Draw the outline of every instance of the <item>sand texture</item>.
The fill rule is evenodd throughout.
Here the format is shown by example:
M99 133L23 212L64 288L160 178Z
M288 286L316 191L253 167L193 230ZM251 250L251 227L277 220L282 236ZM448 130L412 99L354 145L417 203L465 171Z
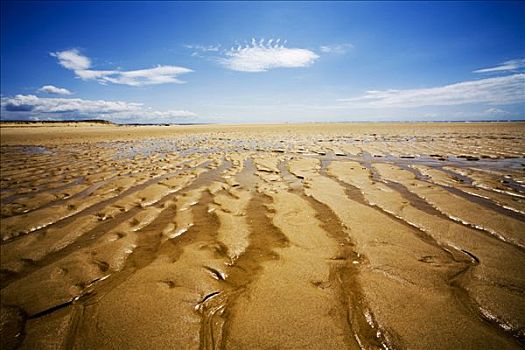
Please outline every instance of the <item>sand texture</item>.
M0 348L5 349L518 349L525 347L525 123L450 123L145 126L94 125L1 125Z

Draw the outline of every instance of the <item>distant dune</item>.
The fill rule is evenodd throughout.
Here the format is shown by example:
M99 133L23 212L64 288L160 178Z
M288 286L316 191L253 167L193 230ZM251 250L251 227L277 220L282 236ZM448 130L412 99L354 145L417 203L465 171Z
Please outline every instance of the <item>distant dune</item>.
M0 121L0 127L39 127L68 126L74 127L81 126L95 126L112 125L116 125L110 121L95 119L89 120L74 120L52 121L27 121L23 120L5 121Z

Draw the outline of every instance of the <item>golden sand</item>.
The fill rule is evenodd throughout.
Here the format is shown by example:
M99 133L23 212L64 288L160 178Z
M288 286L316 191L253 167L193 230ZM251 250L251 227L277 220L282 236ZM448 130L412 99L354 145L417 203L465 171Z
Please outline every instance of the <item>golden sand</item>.
M350 124L146 126L88 125L43 125L37 126L1 125L0 336L2 349L431 349L517 349L525 346L525 123L358 123Z

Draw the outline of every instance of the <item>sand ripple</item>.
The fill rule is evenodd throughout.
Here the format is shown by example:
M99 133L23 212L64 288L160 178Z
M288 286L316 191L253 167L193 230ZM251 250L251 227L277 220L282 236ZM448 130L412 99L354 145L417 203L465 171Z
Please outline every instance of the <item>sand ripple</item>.
M2 128L1 171L0 337L2 348L83 349L101 348L224 349L348 349L405 348L434 349L469 348L502 349L522 348L525 344L525 137L524 124L377 124L159 127L54 128Z

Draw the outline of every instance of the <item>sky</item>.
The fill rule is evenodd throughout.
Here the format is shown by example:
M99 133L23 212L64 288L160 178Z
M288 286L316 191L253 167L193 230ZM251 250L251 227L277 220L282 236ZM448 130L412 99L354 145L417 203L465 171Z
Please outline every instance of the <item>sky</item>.
M119 123L251 123L370 121L525 120L525 2L452 2L154 2L96 1L72 2L2 1L0 27L1 119L8 120L104 119Z

